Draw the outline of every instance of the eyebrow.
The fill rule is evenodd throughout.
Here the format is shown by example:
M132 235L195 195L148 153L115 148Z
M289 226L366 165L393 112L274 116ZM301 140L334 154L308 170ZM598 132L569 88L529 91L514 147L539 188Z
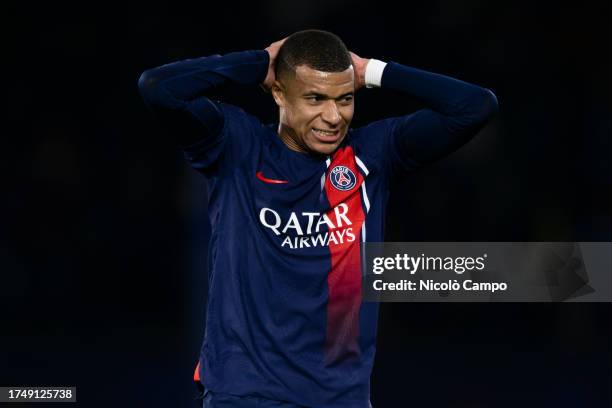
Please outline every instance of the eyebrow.
M315 91L307 91L309 92L305 92L302 96L306 97L307 96L313 96L320 97L326 99L331 99L329 98L336 99L340 99L347 96L353 96L355 92L348 92L341 95L336 98L333 98L328 95L322 94Z

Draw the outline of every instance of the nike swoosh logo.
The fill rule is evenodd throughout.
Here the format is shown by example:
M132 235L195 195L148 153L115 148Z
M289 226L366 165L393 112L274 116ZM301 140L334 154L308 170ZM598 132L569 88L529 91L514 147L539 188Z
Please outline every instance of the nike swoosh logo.
M283 180L271 179L264 177L262 172L261 171L257 171L259 172L256 172L256 177L260 180L266 183L275 184L285 184L289 182L287 180Z

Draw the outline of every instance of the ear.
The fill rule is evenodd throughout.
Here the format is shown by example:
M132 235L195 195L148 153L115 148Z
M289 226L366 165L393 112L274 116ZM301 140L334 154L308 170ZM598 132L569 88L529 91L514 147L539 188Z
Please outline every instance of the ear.
M271 91L274 99L276 103L279 107L284 107L286 102L285 95L285 89L282 83L277 80L275 80L271 88Z

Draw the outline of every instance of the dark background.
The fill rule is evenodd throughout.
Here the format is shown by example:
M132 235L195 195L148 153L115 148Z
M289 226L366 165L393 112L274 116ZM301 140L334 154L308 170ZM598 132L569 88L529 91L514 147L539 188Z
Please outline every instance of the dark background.
M443 160L396 184L388 210L387 241L612 241L612 119L609 8L604 2L573 2L569 5L480 0L403 2L307 1L271 1L240 4L233 2L180 4L126 3L120 6L97 3L6 6L8 45L3 52L5 114L0 163L4 181L0 203L0 385L76 385L81 406L193 407L194 389L191 378L202 338L207 285L206 256L208 233L205 180L187 165L172 136L159 130L137 93L137 80L143 70L179 59L262 47L299 29L320 28L336 32L355 53L451 75L495 90L501 112L472 142ZM372 404L377 408L404 406L474 407L522 406L599 407L612 400L606 389L610 382L610 304L382 304L377 358L372 380ZM358 92L354 127L382 117L408 113L420 107L400 94L381 89ZM226 98L268 122L276 120L277 111L270 96L255 87L231 89Z

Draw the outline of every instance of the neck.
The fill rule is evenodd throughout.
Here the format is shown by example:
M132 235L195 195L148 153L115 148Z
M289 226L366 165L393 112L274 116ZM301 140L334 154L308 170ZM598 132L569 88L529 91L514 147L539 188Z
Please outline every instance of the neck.
M293 129L282 123L280 123L278 127L278 134L280 138L290 150L302 153L308 153L307 149L304 148L297 140L298 140Z
M290 150L304 154L308 155L315 158L323 158L327 157L327 155L314 151L308 148L305 144L300 141L295 132L292 128L281 122L278 127L278 132L279 137L285 144Z

